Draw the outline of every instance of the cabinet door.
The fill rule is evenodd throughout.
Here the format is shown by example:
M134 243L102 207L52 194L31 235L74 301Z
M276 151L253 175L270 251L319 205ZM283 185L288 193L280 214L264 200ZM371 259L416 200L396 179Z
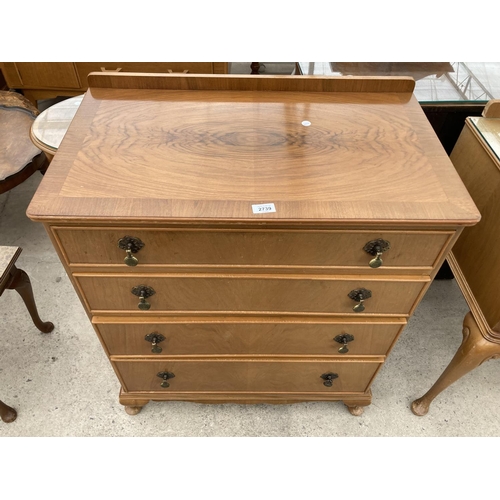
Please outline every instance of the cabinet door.
M55 88L62 89L66 88L77 89L81 86L74 64L70 62L43 63L17 62L16 66L22 82L22 86L26 88Z

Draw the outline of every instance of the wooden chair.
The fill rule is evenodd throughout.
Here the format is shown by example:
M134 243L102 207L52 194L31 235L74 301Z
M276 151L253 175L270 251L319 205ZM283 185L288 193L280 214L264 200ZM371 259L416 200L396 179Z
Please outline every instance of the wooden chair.
M30 138L30 132L31 126L39 112L26 98L16 92L6 91L0 91L0 194L10 190L23 182L39 169L44 174L49 164L45 154L33 144Z
M17 291L23 300L36 327L43 333L49 333L55 328L52 322L44 322L40 319L34 299L32 287L27 273L21 269L17 268L15 264L22 250L20 247L0 246L0 297L6 289L13 289ZM0 400L0 418L7 423L13 422L16 418L17 414L15 410L4 403Z

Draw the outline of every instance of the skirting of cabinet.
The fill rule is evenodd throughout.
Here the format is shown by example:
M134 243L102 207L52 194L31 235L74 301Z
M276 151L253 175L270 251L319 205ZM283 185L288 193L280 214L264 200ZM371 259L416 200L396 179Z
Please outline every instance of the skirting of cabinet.
M179 401L204 404L291 404L309 402L330 402L341 401L345 404L352 415L358 416L362 414L365 406L371 405L372 396L371 389L363 393L296 393L292 394L284 393L233 394L229 393L171 393L166 394L152 393L128 393L121 389L119 395L119 402L124 405L127 413L134 416L139 413L143 407L151 401Z

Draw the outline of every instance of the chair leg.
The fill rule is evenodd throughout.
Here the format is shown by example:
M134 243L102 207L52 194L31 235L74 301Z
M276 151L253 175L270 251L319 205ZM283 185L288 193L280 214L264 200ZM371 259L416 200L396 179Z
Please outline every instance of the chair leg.
M0 417L2 421L6 423L10 423L16 420L17 416L17 412L12 408L7 405L1 401L0 402Z
M26 272L14 266L11 271L12 278L8 288L11 289L15 289L19 294L23 300L36 327L43 333L49 333L55 328L52 322L43 322L39 316L34 298L33 292L30 280Z

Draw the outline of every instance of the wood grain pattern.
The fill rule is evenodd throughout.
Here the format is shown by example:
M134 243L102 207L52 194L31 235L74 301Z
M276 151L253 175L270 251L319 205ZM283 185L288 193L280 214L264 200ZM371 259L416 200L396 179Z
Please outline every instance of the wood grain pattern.
M87 301L89 310L94 313L106 311L128 311L137 314L139 298L131 293L132 288L139 285L151 286L157 293L148 300L151 304L151 311L143 311L144 316L157 312L188 311L211 311L244 313L253 312L279 312L324 313L350 315L382 314L389 315L408 315L423 289L430 281L428 277L397 278L392 276L385 278L338 276L340 277L275 275L194 275L128 275L116 274L96 275L73 273ZM354 313L352 308L358 303L348 297L350 291L363 287L372 291L372 297L365 302L366 310L362 313Z
M500 311L498 298L500 294L500 281L497 276L500 269L500 254L496 251L500 246L500 232L498 228L498 215L500 211L500 161L493 155L488 153L488 147L478 133L474 133L474 125L468 121L452 153L451 157L464 183L467 187L477 206L482 216L481 220L476 226L464 229L460 237L453 248L453 254L464 276L470 290L485 318L490 329L495 327L500 321Z
M207 404L288 404L312 401L323 401L328 402L341 401L350 409L351 405L360 406L370 405L372 398L371 388L364 393L354 392L325 392L267 393L231 392L227 391L223 393L178 391L172 392L142 392L128 393L120 389L119 400L122 405L126 405L125 411L131 415L137 414L150 401L176 401L193 402Z
M113 361L114 366L120 374L127 392L149 391L164 392L186 391L195 392L215 392L220 393L233 391L261 393L270 392L278 393L285 391L291 394L295 392L365 392L380 365L382 360L358 361L316 360L286 361L236 360L231 358L216 360L207 359L183 360L165 358L160 361ZM162 381L156 374L163 371L173 372L176 376L169 380L170 387L163 389L160 385ZM321 375L330 372L337 373L339 377L333 381L332 387L325 387Z
M23 87L32 88L42 87L43 88L51 88L49 87L76 89L80 88L81 86L74 64L70 62L17 62L15 65ZM9 84L9 74L7 74L7 81Z
M316 92L393 92L411 94L415 86L414 78L404 77L332 77L326 76L311 78L306 76L272 75L260 75L256 78L252 76L244 75L174 75L139 73L125 73L113 74L91 73L88 77L89 87L96 89L100 88L111 89L151 89L174 90L232 90Z
M114 265L126 272L140 270L145 265L274 266L293 266L302 269L312 266L330 267L335 266L340 267L352 266L370 270L368 263L374 257L362 249L369 242L380 238L389 242L392 248L383 254L384 267L424 267L430 270L435 264L441 250L452 235L452 231L432 232L417 231L413 232L379 231L345 231L327 230L323 231L275 230L271 232L264 230L207 230L185 229L161 229L134 227L117 228L99 227L88 228L82 227L52 227L54 232L65 252L68 264L87 264ZM141 240L146 245L135 255L140 263L132 269L124 264L125 251L118 248L118 240L129 234Z
M479 217L472 202L415 99L402 101L403 94L391 93L230 91L96 90L87 94L59 149L47 181L42 183L28 210L29 217L36 219L65 218L148 220L194 220L201 221L244 220L258 223L273 221L334 221L339 224L390 221L473 224ZM252 204L275 202L276 213L252 214ZM311 122L311 126L302 126L304 120Z
M254 318L244 321L240 318L222 319L191 317L177 319L157 318L146 322L139 318L129 318L129 323L124 319L120 322L113 318L105 323L106 317L94 317L93 321L98 333L101 337L109 356L146 356L159 357L152 352L151 343L145 340L145 336L153 332L163 335L166 339L159 343L162 356L217 355L324 355L340 356L339 349L343 345L333 340L336 336L348 333L355 339L348 343L348 352L342 356L363 356L372 355L385 356L406 323L403 319L362 321L354 319L295 321L273 318Z
M132 73L107 74L97 73L91 73L88 77L89 87L96 89L100 88L111 89L152 89L175 90L250 90L254 91L269 90L273 91L318 92L381 92L388 93L393 92L411 94L414 89L415 83L413 79L408 77L353 77L319 77L311 78L306 76L260 75L256 78L248 75L197 75L193 77L189 75L167 75Z

